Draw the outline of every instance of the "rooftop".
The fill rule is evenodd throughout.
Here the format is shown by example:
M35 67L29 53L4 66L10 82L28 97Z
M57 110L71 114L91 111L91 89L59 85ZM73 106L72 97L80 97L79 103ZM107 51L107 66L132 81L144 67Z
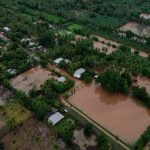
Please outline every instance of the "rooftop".
M62 76L58 78L57 79L58 82L63 82L61 83L65 82L66 78Z
M53 124L51 125L54 125L61 121L64 117L61 113L57 112L55 113L48 118L48 122L51 123Z
M75 71L73 76L77 78L80 78L82 74L86 71L84 68L81 68Z
M61 58L58 58L55 60L54 61L55 64L58 64L64 59L60 57Z

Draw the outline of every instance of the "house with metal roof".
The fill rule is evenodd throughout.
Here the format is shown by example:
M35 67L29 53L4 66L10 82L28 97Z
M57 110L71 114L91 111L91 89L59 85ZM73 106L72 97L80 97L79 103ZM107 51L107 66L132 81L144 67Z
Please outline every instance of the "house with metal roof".
M51 123L53 126L62 120L64 117L60 112L57 112L55 113L48 118L48 123Z
M83 68L81 68L75 71L73 76L77 78L81 78L81 76L86 70Z
M58 82L64 83L66 80L66 78L62 76L56 79Z

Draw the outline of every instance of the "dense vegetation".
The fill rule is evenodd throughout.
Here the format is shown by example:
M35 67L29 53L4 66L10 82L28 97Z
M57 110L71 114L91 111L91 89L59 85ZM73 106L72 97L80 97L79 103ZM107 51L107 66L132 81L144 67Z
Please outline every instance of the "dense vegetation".
M149 126L145 132L144 132L136 143L135 146L135 148L139 150L143 150L143 148L150 140L150 128Z
M132 93L135 98L139 100L143 103L149 108L150 108L150 95L147 93L145 88L141 87L142 88L138 87L132 87Z
M126 32L126 37L122 37L118 35L118 28L129 21L135 21L145 25L150 25L150 21L140 18L140 13L145 12L150 13L150 2L141 0L120 0L122 1L114 0L66 0L37 0L39 1L31 0L10 0L4 1L0 0L0 7L1 11L0 16L0 31L7 38L0 38L0 84L10 88L9 79L23 72L39 63L44 67L46 67L48 63L54 63L55 59L62 57L69 60L69 62L61 61L58 66L73 75L74 71L82 67L86 69L86 72L80 78L87 83L91 83L93 78L97 73L99 76L97 82L111 92L118 92L129 93L131 89L132 95L136 98L143 102L146 106L150 107L150 97L143 88L135 87L131 88L132 80L131 82L131 77L141 75L150 78L150 57L146 58L139 56L139 52L137 51L133 54L130 48L123 46L119 47L116 51L111 54L107 55L103 52L101 52L93 47L93 41L98 41L98 38L88 38L94 34L100 34L105 37L112 39L125 45L133 47L139 50L146 50L149 54L150 46L150 38L143 38L147 42L144 44L132 39L135 35L129 31ZM59 95L65 92L74 85L73 81L68 80L64 83L59 83L54 80L48 80L42 85L40 90L33 88L28 95L20 91L16 91L16 99L27 108L35 112L39 120L44 120L53 106L63 112L63 106L59 99ZM57 127L58 132L67 143L71 145L72 133L75 123L69 120L67 124L63 122L61 127ZM101 149L109 149L109 142L103 134L97 141ZM146 132L137 143L142 147L148 142L147 133L149 134L149 128ZM88 125L84 128L85 135L89 136L92 131L92 127ZM87 39L79 41L74 38L76 34L84 35ZM12 31L7 32L3 29L7 25ZM24 38L30 38L31 41L21 42ZM99 70L101 71L99 75Z
M61 112L65 111L63 110L63 106L59 100L59 94L61 94L65 92L71 88L74 84L74 82L68 79L68 80L63 83L60 83L54 80L48 80L42 85L40 90L38 90L35 88L31 89L28 95L27 96L24 92L18 91L16 91L16 99L23 105L27 108L33 111L37 116L39 120L44 120L46 116L47 116L49 112L51 112L52 107L58 108L57 109Z
M124 72L123 73L117 72L113 70L109 70L99 75L98 79L97 77L97 82L99 83L109 91L112 92L119 92L128 93L132 82L131 79L130 75L128 73Z
M145 24L149 25L150 23L149 21L139 17L141 12L149 12L150 5L149 1L145 2L139 0L133 1L135 0L129 0L127 3L125 0L121 1L112 0L111 2L107 0L107 1L102 0L100 1L96 0L92 1L77 0L73 1L73 0L68 1L62 0L58 0L54 1L50 0L46 0L42 1L42 0L37 1L31 0L26 1L24 0L19 1L17 0L13 1L8 0L8 1L0 1L1 14L0 19L1 17L1 28L4 24L12 28L14 32L11 36L15 40L24 35L22 34L27 34L31 36L36 36L42 33L47 29L49 23L54 24L78 33L87 35L90 31L107 37L116 40L121 43L131 45L139 49L143 49L147 50L150 49L148 45L143 44L136 41L134 41L127 37L128 38L121 37L116 34L117 30L116 29L130 20L136 21ZM45 21L39 25L38 23L33 25L33 22L37 22L39 20Z

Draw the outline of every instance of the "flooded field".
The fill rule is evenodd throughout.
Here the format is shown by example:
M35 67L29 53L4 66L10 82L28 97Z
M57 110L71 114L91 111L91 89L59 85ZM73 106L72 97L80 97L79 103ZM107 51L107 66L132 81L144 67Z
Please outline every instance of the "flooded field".
M127 143L134 143L146 129L150 123L150 111L134 101L133 99L128 96L124 96L124 95L118 93L116 94L111 94L107 92L102 88L98 87L93 83L92 85L86 86L77 91L73 96L71 96L69 101L75 106L79 109L96 122L101 125L115 135Z
M126 31L130 30L132 32L137 35L141 36L150 37L150 27L148 26L143 25L135 22L130 22L120 28L119 30Z
M144 87L146 89L147 93L149 93L150 95L150 79L149 79L146 77L138 77L137 80L138 81L133 84L140 87Z
M11 80L11 85L15 88L19 90L23 91L27 93L30 91L28 90L31 90L33 86L37 86L35 87L40 88L41 83L42 84L48 79L54 78L54 77L51 72L38 66L39 67L33 68L31 69L22 74L19 75Z
M146 58L150 55L148 53L141 51L140 50L138 55L142 57ZM133 54L136 50L132 48L131 47L131 51Z
M142 13L141 12L140 17L143 17L145 19L150 19L150 14L146 13Z
M106 44L100 42L96 42L95 40L94 44L93 44L95 49L99 49L101 53L102 52L103 52L107 54L111 54L112 52L117 50L117 48L115 48Z
M102 41L106 43L110 43L111 45L115 45L117 48L120 44L116 42L115 42L100 36L95 35L91 35L90 38L94 37L93 36L98 38L98 39L101 43Z

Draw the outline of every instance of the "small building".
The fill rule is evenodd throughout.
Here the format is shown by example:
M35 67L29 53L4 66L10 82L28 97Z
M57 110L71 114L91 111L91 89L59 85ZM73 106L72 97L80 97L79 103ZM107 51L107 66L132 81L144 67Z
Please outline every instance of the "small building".
M100 75L96 75L93 77L97 79L99 76Z
M58 82L64 83L66 80L66 78L62 76L56 79Z
M83 68L81 68L75 71L73 76L77 78L81 78L81 76L86 70Z
M27 46L32 47L36 45L37 44L33 42L29 42L29 45Z
M32 40L29 38L25 38L21 39L21 42L30 42Z
M55 60L54 61L55 64L57 65L64 59L60 57L61 58L58 58Z
M60 112L57 112L55 113L48 118L48 123L52 123L53 126L62 120L64 117Z
M69 63L70 61L71 60L65 59L64 58L65 63Z
M11 68L6 71L12 75L15 75L16 73L16 69L11 69Z
M8 27L4 27L3 29L7 32L11 31L12 30Z

